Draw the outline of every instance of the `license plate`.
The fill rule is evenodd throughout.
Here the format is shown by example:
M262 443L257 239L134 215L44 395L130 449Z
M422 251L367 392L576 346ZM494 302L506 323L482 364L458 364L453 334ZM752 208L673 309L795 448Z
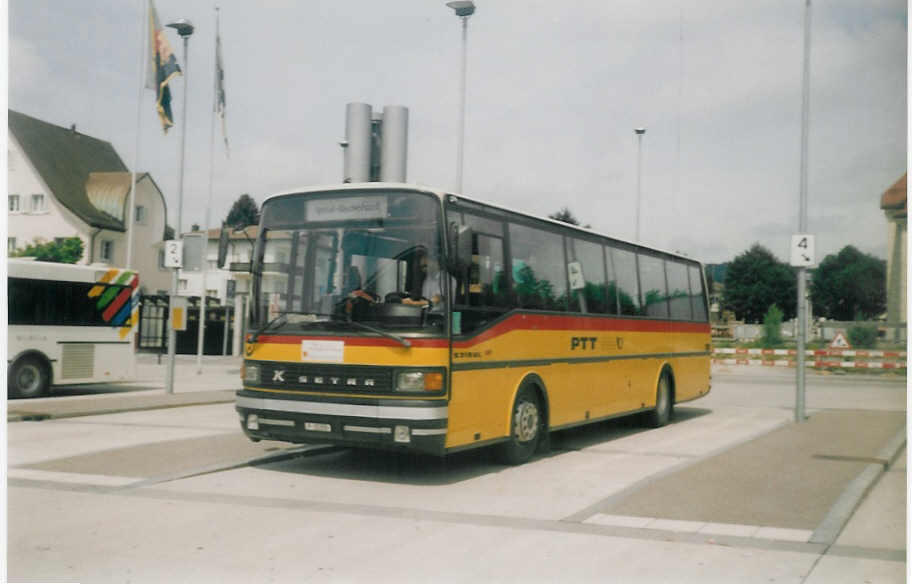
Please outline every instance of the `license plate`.
M331 430L331 425L326 423L321 423L305 422L305 430L309 431L330 432Z

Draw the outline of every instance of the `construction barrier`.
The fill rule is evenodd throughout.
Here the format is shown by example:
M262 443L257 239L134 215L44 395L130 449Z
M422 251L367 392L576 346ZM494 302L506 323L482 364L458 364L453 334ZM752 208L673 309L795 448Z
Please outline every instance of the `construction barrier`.
M805 357L818 357L818 359L806 360L805 366L815 368L847 368L870 369L903 369L907 368L906 359L907 353L902 351L861 350L840 349L818 349L805 351ZM796 367L797 361L790 359L714 358L713 363L723 365L747 365L777 367ZM713 355L746 355L767 357L772 356L797 356L797 351L793 349L757 349L735 348L717 348L713 350ZM838 360L819 359L819 357L851 357L851 360L842 359ZM869 358L896 359L893 361L870 361Z

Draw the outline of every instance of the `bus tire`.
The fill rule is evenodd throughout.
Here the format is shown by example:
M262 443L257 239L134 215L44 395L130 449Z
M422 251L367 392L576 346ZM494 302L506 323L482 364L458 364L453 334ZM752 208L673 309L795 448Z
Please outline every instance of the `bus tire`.
M656 405L654 409L647 414L647 424L653 428L658 428L666 425L670 421L673 411L673 400L670 376L667 371L663 371L657 384L656 395Z
M8 381L8 398L33 398L42 396L46 394L49 386L50 377L47 366L40 358L32 355L19 359L10 370Z
M511 411L510 434L507 441L499 445L498 458L503 464L516 465L521 464L529 460L536 450L544 432L543 424L544 418L541 403L537 393L532 387L527 385L519 390Z

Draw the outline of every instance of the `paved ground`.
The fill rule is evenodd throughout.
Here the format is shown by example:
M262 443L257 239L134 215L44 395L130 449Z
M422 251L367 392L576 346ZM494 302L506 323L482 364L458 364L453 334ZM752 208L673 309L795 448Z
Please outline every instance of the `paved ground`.
M903 582L906 574L905 505L905 385L901 382L863 377L811 379L808 389L809 421L794 425L788 376L716 371L711 395L680 407L674 424L646 431L631 420L617 420L555 434L552 452L517 468L495 465L485 451L466 452L443 460L356 451L249 442L241 436L231 402L173 408L175 400L229 393L238 383L236 362L205 362L202 382L192 359L179 365L179 390L170 396L160 389L142 388L110 395L88 395L9 403L11 420L17 409L41 410L46 421L9 424L9 577L15 581L365 581L427 581L850 582Z

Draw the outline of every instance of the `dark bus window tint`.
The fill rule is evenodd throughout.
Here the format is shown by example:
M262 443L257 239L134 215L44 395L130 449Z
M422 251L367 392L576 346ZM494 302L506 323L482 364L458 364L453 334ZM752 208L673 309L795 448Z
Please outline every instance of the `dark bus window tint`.
M113 299L108 296L108 302L102 307L97 306L104 295L92 298L88 296L95 283L71 282L17 278L9 278L8 283L8 306L9 324L14 325L100 326L110 326L103 318L103 312ZM118 295L125 288L121 286L108 286L105 290L115 290Z
M640 277L645 315L657 318L668 318L668 311L667 294L663 259L643 254L638 254Z
M557 234L538 229L510 223L509 229L512 258L512 272L513 286L518 306L522 308L546 310L566 310L567 300L566 270L562 237Z
M691 295L691 302L693 313L693 319L700 322L705 322L708 320L707 315L707 311L705 295L703 285L703 280L700 269L696 266L689 266L688 270L689 276Z
M615 299L612 295L609 307L605 278L605 271L603 253L601 245L587 241L576 239L568 239L568 256L570 263L567 271L574 267L574 262L578 265L585 287L571 292L570 310L591 313L613 313L615 308Z
M637 272L636 257L633 252L617 248L611 248L612 263L616 276L619 311L621 315L640 315L639 290Z
M691 302L688 279L688 273L687 266L679 261L668 260L665 262L668 287L669 309L671 319L679 320L690 320L693 318L691 312Z

